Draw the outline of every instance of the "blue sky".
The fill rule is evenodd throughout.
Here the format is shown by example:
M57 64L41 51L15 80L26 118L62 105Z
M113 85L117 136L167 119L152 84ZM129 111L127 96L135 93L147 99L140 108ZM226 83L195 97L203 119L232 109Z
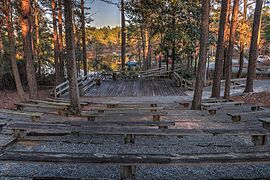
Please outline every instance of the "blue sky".
M120 26L120 13L118 8L116 5L108 4L99 0L94 0L93 4L91 4L92 0L87 0L85 1L87 6L91 6L91 14L93 14L93 17L91 17L95 20L91 23L91 26L101 27L110 25L112 27L116 26ZM118 2L116 1L114 0L114 2Z

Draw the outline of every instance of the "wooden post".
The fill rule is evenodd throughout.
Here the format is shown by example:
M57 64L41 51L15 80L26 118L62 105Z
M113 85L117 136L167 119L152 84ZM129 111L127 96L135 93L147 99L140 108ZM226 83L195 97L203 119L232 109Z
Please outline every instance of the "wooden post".
M153 115L153 120L156 121L160 121L160 115Z
M270 123L264 122L263 123L263 128L270 130Z
M233 122L240 122L241 120L241 116L239 115L233 115L231 118Z
M38 122L40 120L40 116L36 116L35 115L31 116L32 123L33 122Z
M127 144L134 144L135 137L134 134L125 134L124 137L124 143Z
M252 137L252 142L253 142L255 146L262 146L266 144L267 140L267 135L261 134L259 135L254 135L250 136Z
M14 137L20 139L24 136L25 130L21 129L12 129L13 133L12 133Z
M128 166L121 166L121 180L126 179L130 179L135 180L136 168L136 166L132 166L130 165Z

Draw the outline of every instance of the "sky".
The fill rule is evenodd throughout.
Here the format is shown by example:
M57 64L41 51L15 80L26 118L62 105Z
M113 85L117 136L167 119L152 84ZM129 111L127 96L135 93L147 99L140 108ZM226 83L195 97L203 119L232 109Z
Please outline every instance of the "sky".
M108 25L112 27L116 26L120 26L120 12L117 6L116 5L108 4L99 0L93 0L95 1L91 4L92 0L85 0L86 4L89 8L91 6L91 11L92 17L94 20L91 24L91 26L100 27L108 26ZM116 2L115 0L113 1Z

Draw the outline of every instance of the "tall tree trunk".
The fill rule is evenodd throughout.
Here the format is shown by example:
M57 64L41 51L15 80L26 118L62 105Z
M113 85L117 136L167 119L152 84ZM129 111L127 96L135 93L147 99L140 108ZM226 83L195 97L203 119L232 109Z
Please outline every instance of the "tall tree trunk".
M197 66L198 62L197 64L198 58L198 54L197 49L194 56L194 72L193 73L196 77L197 71Z
M244 92L248 93L249 92L253 92L253 82L255 75L256 71L256 63L258 55L258 48L260 37L260 31L262 10L263 0L256 0L256 6L254 16L253 26L251 42L249 56L249 61L248 68L246 85L245 90Z
M140 25L140 29L142 42L142 47L143 55L142 53L143 61L143 70L146 70L146 42L144 33L144 29L142 25Z
M32 44L31 25L30 19L31 13L31 5L30 0L23 0L21 1L22 17L21 23L22 31L22 35L24 51L24 56L26 60L26 64L27 76L29 91L29 95L31 99L37 99L38 97L38 90L36 78L36 74L34 64L33 55Z
M148 57L149 51L149 31L146 27L145 30L144 34L145 40L145 62L146 60L145 65L146 70L150 69L149 68L149 61Z
M23 102L27 100L20 78L16 60L15 44L13 28L12 15L11 0L5 0L5 9L6 9L5 13L7 30L8 31L9 49L11 62L12 70L15 82L18 95L21 101Z
M240 42L240 53L239 66L238 75L237 73L237 78L241 78L243 69L244 59L244 46L242 42Z
M138 51L139 63L140 71L142 67L141 64L142 66L141 57L141 51L140 42L138 40Z
M165 57L166 61L166 69L168 72L169 68L169 53L168 49L166 49L166 53Z
M0 83L2 83L3 79L4 71L4 63L3 59L4 61L3 56L4 55L3 44L2 29L2 28L0 28ZM3 23L3 20L0 19L0 26L2 27ZM1 89L1 84L0 86Z
M231 76L232 78L232 61L234 48L235 42L236 29L237 25L239 8L239 0L234 0L233 11L231 22L230 33L229 46L228 51L228 55L226 60L226 64L225 79L226 79L225 84L224 98L226 99L230 98Z
M52 0L51 2L52 10L53 26L53 35L54 51L54 56L55 72L55 84L57 85L61 83L60 76L60 72L59 57L59 53L58 36L57 28L56 11L56 5L55 0Z
M125 28L126 30L125 25L125 13L124 0L121 0L121 40L122 38L121 43L121 59L122 71L126 70L125 69L125 59L126 43L126 37Z
M86 44L85 29L85 22L84 7L84 0L81 0L81 18L82 28L81 26L82 30L82 47L83 51L82 53L83 59L83 63L84 75L85 77L88 73L87 63L86 50Z
M41 77L41 66L40 51L40 46L39 31L39 25L38 10L39 6L38 5L38 1L36 0L34 2L34 12L35 28L35 32L36 42L35 53L38 64L38 68L37 66L38 72L38 77Z
M237 76L237 78L240 78L242 75L244 60L244 55L245 43L243 42L244 38L244 37L241 38L242 35L243 37L244 36L242 32L240 32L240 54L239 64L239 68ZM242 23L247 23L247 0L242 1L244 2L244 22Z
M147 67L148 69L151 68L151 60L152 56L151 58L152 52L152 37L151 30L148 30L147 33L148 33L147 36L148 37L147 42Z
M193 110L197 110L200 109L201 102L202 98L203 87L205 74L206 65L207 53L208 44L209 30L209 24L210 4L210 0L202 0L202 13L201 28L200 47L200 51L198 69L196 79L194 94L192 104L192 108Z
M70 109L73 113L78 115L80 112L81 106L80 108L79 92L77 78L75 54L75 44L74 40L73 23L73 16L72 18L73 12L72 14L73 1L71 0L65 0L64 3L65 16L66 40L67 58L68 58L67 62L67 66L68 74L67 72L69 84L69 92L70 100L71 104Z
M222 0L222 5L221 10L219 27L218 38L216 53L215 64L214 76L212 90L212 94L211 96L215 98L220 98L220 90L221 82L223 71L224 51L224 44L226 33L225 35L226 29L227 18L229 11L228 13L228 9L230 2L230 0Z
M65 79L64 70L65 65L63 57L63 30L62 13L62 0L58 0L58 28L59 34L58 38L59 50L59 58L60 74L60 80L62 83Z

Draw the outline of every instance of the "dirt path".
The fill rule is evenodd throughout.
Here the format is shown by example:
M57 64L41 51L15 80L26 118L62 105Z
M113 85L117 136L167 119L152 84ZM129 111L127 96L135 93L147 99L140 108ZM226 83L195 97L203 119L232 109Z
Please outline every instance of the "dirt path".
M0 91L0 108L11 109L15 108L16 106L13 104L18 103L20 102L20 101L16 91ZM48 97L49 97L49 90L39 90L39 97L40 99L44 99Z

